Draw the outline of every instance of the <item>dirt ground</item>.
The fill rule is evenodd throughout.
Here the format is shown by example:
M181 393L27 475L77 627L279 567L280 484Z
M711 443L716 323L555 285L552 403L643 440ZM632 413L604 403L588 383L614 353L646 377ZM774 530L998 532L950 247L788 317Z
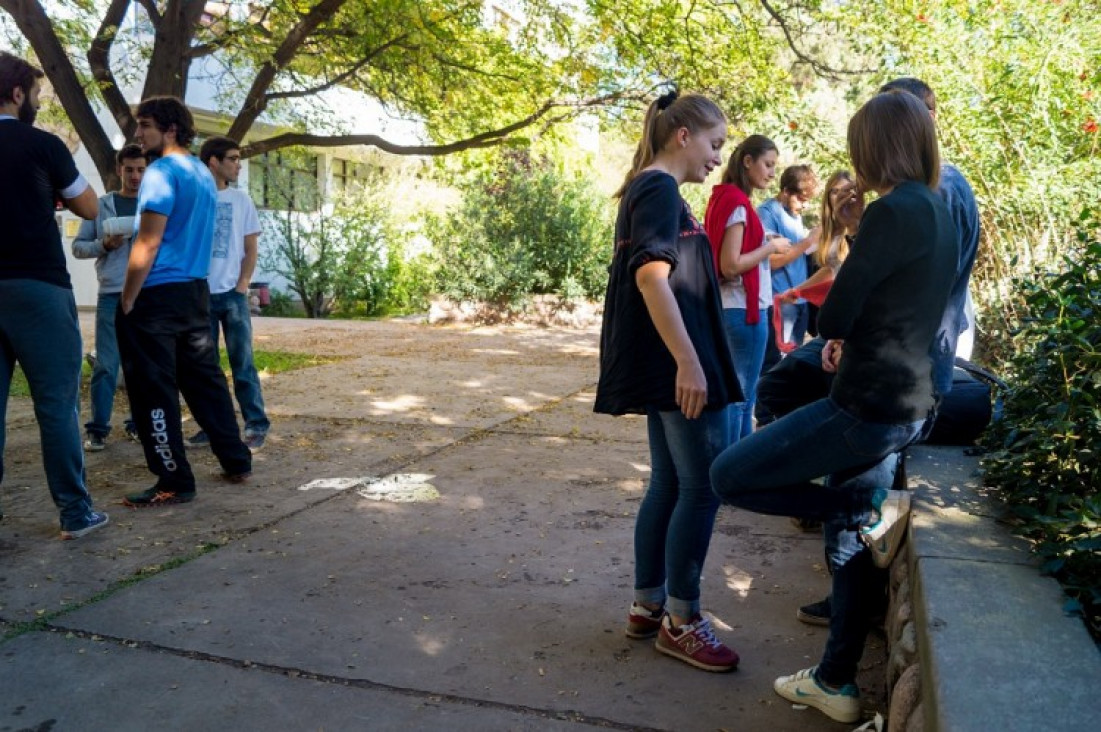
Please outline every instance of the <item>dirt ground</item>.
M230 673L258 666L281 674L452 704L496 708L529 722L488 725L509 730L552 718L612 728L830 730L842 728L813 712L795 711L771 692L772 677L814 664L825 633L794 621L794 609L828 592L819 537L796 532L787 521L723 509L704 580L705 608L744 659L736 676L707 674L656 658L652 649L623 641L620 626L630 596L632 519L648 474L644 421L592 415L599 329L425 324L405 321L353 322L257 318L256 348L340 357L336 362L263 378L264 396L273 425L266 445L254 457L254 478L243 487L225 485L209 450L189 451L199 482L196 502L157 510L131 510L120 505L123 496L151 484L139 447L114 431L106 451L86 456L88 482L98 507L111 513L111 526L77 542L57 542L56 514L43 484L38 435L29 398L10 400L0 530L0 627L31 629L17 641L33 645L42 633L61 632L90 643L184 657ZM867 709L882 709L883 640L875 635L865 656L862 684ZM375 479L395 478L425 489L395 501ZM86 350L92 349L92 313L81 313ZM32 652L50 679L50 652ZM119 425L127 404L120 394L114 420Z

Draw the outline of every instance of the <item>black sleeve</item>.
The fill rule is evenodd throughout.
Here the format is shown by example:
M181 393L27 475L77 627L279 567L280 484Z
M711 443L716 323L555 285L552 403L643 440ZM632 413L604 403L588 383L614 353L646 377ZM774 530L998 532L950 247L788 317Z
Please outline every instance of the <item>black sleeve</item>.
M79 174L73 157L62 141L56 136L51 134L47 138L46 144L49 163L49 172L51 183L55 191L61 191L75 182Z
M849 253L840 269L818 316L819 335L827 339L844 339L849 336L854 323L864 307L868 294L894 270L899 237L898 218L892 207L881 200L869 205Z
M680 232L680 222L683 205L675 180L667 175L652 175L650 180L645 181L631 203L630 216L631 255L628 261L628 271L633 275L642 265L652 261L666 261L675 269L678 262L677 244Z

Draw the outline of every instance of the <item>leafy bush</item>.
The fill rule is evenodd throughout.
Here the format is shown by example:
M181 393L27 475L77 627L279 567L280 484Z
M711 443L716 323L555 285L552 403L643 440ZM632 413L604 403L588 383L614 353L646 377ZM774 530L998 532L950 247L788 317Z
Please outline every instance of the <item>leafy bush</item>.
M599 194L585 177L567 177L546 158L532 158L527 152L509 151L501 155L496 166L474 174L469 182L460 186L464 197L460 206L433 226L438 267L436 281L439 292L452 300L486 302L510 308L520 308L532 294L550 294L569 299L599 297L605 288L611 240L612 213L609 199Z
M984 441L990 450L983 459L986 484L997 488L1020 523L1022 533L1034 543L1034 550L1044 561L1043 569L1060 580L1070 598L1067 611L1081 613L1095 637L1101 638L1101 470L1097 454L1101 446L1101 312L1101 242L1096 235L1097 218L1083 214L1077 245L1064 257L1064 271L1017 282L1023 293L1022 321L1014 333L1007 375L1012 387L1005 400L1004 417L993 425Z
M268 211L263 219L265 248L261 258L264 268L285 278L302 303L308 317L319 318L335 313L343 315L379 316L426 307L431 278L423 264L424 258L413 260L407 259L400 235L390 216L390 205L380 181L370 180L360 189L339 198L320 212Z

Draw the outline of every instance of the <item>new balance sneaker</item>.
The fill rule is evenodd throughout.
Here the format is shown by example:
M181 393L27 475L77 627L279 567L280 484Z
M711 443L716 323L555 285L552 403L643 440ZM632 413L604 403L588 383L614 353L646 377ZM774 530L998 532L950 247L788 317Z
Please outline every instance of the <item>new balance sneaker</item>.
M88 432L86 434L86 438L83 444L85 450L91 452L96 452L104 450L106 447L106 442L104 436Z
M816 679L816 666L791 675L777 678L774 683L774 690L783 698L795 704L809 706L817 709L835 721L850 724L859 720L861 716L861 708L858 688L853 684L847 684L836 690L827 687Z
M634 601L629 609L628 622L624 632L627 637L635 639L646 639L657 635L661 627L661 621L664 614L664 607L656 610L651 610Z
M911 497L909 491L877 489L872 499L872 504L876 514L872 523L861 527L859 533L860 539L868 546L874 563L877 567L886 568L890 566L906 534L906 528L910 510Z
M262 448L265 442L266 437L266 433L249 433L244 436L244 444L252 451L256 451Z
M670 615L666 613L662 619L655 647L659 652L704 670L716 672L728 672L736 669L739 661L739 655L716 638L707 619L699 615L695 616L688 624L675 629Z
M80 529L61 530L61 538L64 540L72 540L80 538L108 524L110 519L106 513L91 511L88 516L86 525Z
M186 440L186 447L205 447L210 445L210 441L208 435L202 430L200 430Z
M820 601L802 606L797 611L797 619L802 622L811 625L829 627L831 616L831 599L828 595L826 598Z
M193 489L187 492L166 490L157 486L153 486L145 491L125 496L123 504L132 507L143 507L162 506L189 502L195 499L196 493Z

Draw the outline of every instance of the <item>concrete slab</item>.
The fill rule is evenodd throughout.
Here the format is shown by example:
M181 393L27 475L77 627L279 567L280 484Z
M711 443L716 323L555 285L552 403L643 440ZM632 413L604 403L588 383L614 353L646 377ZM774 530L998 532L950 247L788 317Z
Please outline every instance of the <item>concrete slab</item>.
M71 729L145 732L153 727L164 730L337 730L357 729L554 730L609 727L603 719L557 718L554 712L504 704L490 705L434 694L313 677L288 671L197 658L100 640L95 641L52 633L32 633L7 643L0 671L4 679L4 703L0 708L0 729ZM69 679L60 701L57 679Z
M220 480L218 463L209 449L188 452L199 481L199 497L192 503L158 509L131 509L120 505L125 494L144 489L152 482L137 442L115 441L106 451L86 455L88 482L97 506L111 515L111 525L74 543L58 541L57 514L44 484L37 431L16 431L8 448L3 494L4 532L0 546L0 613L10 619L25 621L49 615L81 603L117 585L214 546L219 546L332 497L330 490L301 491L297 488L315 479L345 475L382 475L415 458L453 443L467 432L414 425L402 426L297 419L278 421L265 448L254 455L254 477L248 484L231 486Z
M507 430L530 434L549 434L572 438L581 438L601 442L614 441L639 443L645 451L648 439L645 416L639 415L626 415L615 417L592 413L595 396L595 388L586 388L549 405L518 417L507 425Z
M922 557L916 562L918 598L914 605L919 623L926 631L919 634L923 681L932 692L925 692L927 726L931 729L962 731L1096 730L1098 720L1084 711L1096 708L1101 692L1097 650L1080 619L1052 611L1063 603L1057 583L1039 576L1033 568L1018 565Z
M523 368L503 369L493 363L493 357L461 360L443 358L430 361L431 377L412 381L407 376L429 367L422 357L397 358L373 355L354 360L285 373L264 386L267 411L276 416L292 414L308 416L473 428L485 428L566 396L577 389L576 373L553 365L529 365ZM323 400L318 398L318 380L327 384Z
M990 500L978 474L978 457L965 455L963 448L921 446L912 449L907 468L910 483L915 492L910 541L914 556L966 559L981 561L1034 565L1027 542L996 526L994 511L995 502Z
M796 533L786 521L733 512L724 513L704 586L704 604L745 660L737 675L709 675L657 655L648 644L624 639L621 628L631 589L633 516L646 472L638 446L565 441L555 438L496 435L419 460L407 470L430 475L442 497L431 503L393 504L364 500L353 491L63 618L64 626L171 647L354 679L558 711L609 717L627 725L682 729L712 729L731 725L747 729L836 729L818 713L794 714L770 689L774 677L815 663L825 634L796 622L794 608L825 593L820 541Z

